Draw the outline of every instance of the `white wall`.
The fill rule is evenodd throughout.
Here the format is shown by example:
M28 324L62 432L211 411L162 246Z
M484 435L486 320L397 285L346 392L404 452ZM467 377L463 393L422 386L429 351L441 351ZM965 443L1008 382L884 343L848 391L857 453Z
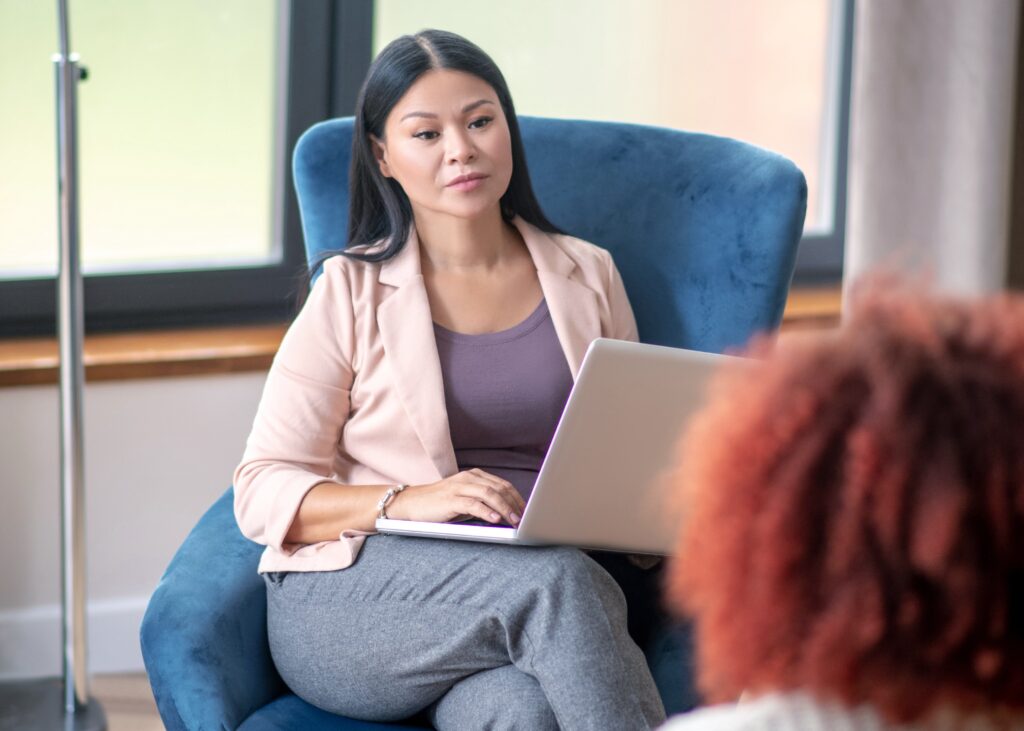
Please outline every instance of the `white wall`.
M240 460L262 390L265 372L89 383L84 398L89 668L93 673L142 670L138 639L139 625L149 596L178 546L204 511L230 484L233 469ZM57 385L0 388L0 680L61 674L60 638L59 407Z

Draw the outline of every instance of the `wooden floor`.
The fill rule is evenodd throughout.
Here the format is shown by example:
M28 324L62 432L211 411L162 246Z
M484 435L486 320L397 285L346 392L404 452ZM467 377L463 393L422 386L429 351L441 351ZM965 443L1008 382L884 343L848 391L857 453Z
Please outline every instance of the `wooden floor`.
M160 720L147 677L143 672L138 674L95 675L91 677L90 694L99 701L105 711L108 723L108 731L163 731L164 727Z

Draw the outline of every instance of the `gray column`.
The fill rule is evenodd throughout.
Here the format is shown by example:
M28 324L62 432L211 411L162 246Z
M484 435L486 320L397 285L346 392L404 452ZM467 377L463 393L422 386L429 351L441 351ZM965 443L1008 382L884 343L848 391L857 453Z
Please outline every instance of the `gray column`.
M930 277L937 289L962 294L977 294L1001 289L1006 286L1017 62L1019 0L857 0L850 140L848 213L844 281L847 286L860 275L878 267Z

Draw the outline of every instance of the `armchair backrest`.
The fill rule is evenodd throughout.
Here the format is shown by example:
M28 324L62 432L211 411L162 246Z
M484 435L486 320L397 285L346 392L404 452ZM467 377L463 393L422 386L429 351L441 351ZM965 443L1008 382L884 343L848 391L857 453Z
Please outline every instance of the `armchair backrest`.
M622 275L643 342L715 352L745 343L755 331L774 329L781 320L806 211L807 190L803 174L790 161L774 153L735 140L644 125L520 116L519 121L535 193L549 219L568 233L609 249ZM348 181L354 119L349 117L325 121L309 129L297 143L293 162L308 259L346 247L348 224Z

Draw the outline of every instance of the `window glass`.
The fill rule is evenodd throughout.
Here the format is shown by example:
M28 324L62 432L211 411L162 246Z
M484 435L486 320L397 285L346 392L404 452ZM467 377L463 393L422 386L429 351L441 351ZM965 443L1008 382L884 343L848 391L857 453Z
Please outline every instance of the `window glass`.
M78 129L82 259L84 273L216 267L267 262L278 249L276 238L279 117L279 8L276 0L130 0L94 0L71 4L71 42L90 75L79 87ZM0 278L54 275L57 259L57 224L53 53L58 49L55 2L0 0Z
M377 0L375 6L374 53L398 35L432 27L458 32L479 45L494 58L508 81L518 114L642 123L733 137L779 152L794 161L806 175L809 191L806 233L831 230L834 117L828 102L835 91L832 37L831 24L840 4L825 0L654 0L627 3L620 0L519 0L507 3L471 3L464 0Z

